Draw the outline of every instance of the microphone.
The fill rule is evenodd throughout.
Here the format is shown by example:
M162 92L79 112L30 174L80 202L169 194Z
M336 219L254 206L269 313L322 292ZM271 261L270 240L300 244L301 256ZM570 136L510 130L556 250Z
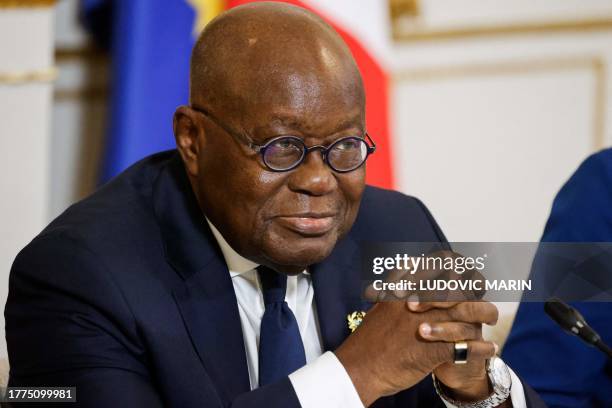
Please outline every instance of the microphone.
M602 341L600 335L587 324L585 319L578 311L561 300L557 298L552 298L545 302L544 309L547 314L563 329L569 333L577 336L590 345L596 347L609 357L612 358L612 349Z

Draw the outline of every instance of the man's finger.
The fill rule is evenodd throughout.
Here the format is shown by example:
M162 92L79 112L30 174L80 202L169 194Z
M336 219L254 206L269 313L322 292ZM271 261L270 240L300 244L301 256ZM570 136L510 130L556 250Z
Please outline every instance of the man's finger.
M419 327L419 333L422 338L429 341L437 341L452 342L464 340L482 340L482 328L481 324L475 323L451 322L441 322L439 323L422 323Z
M468 346L467 361L479 360L483 360L491 358L496 355L499 349L496 343L489 341L479 340L474 341L470 341L466 342ZM449 361L454 361L455 352L454 348L454 344L450 344L451 354L451 360Z
M404 299L409 296L409 291L396 289L397 290L391 290L387 289L383 290L379 290L375 289L373 283L367 286L364 292L365 299L372 302L394 301ZM385 283L396 283L410 276L409 272L404 270L397 270L397 269L389 272L382 281Z
M470 323L484 323L490 325L495 325L497 322L499 314L496 306L490 302L479 302L463 302L458 304L454 307L447 310L449 319L449 321L454 321Z
M424 312L435 308L440 309L448 309L455 306L460 302L456 301L426 302L417 302L408 300L407 305L408 309L414 312Z
M467 363L476 360L484 360L489 359L495 356L499 349L496 343L490 341L478 340L466 341L468 347L467 352ZM450 362L455 362L455 343L450 343L441 342L434 344L438 344L438 348L439 364Z

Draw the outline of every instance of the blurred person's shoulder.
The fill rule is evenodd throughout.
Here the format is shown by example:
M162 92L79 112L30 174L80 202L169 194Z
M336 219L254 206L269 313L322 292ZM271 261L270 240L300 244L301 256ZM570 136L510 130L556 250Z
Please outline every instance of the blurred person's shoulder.
M612 148L608 148L599 151L590 155L580 166L576 173L577 174L590 173L599 175L608 179L612 178Z
M136 163L102 186L92 194L72 205L56 218L22 250L17 258L16 263L25 257L32 257L40 253L49 253L48 249L53 248L62 253L72 250L85 249L94 257L108 258L130 253L137 253L138 248L143 246L143 241L149 241L160 234L155 217L153 198L155 182L162 170L172 162L178 160L176 151L165 151L147 157Z
M114 231L121 230L146 218L154 216L152 198L155 181L163 169L173 160L177 159L177 152L173 150L159 153L149 156L137 162L102 186L88 197L72 205L54 220L42 231L41 235L51 234L64 229L73 229L89 236L96 237L98 232L106 230L110 233Z
M559 241L599 241L606 242L610 240L612 229L612 214L610 210L612 203L612 147L592 154L580 164L578 168L565 183L556 196L541 240L550 242Z
M580 167L580 170L585 171L593 171L608 179L608 180L612 178L612 148L608 148L592 154L584 161Z
M561 205L570 207L580 205L591 207L603 201L607 206L612 195L612 148L608 148L592 154L582 162L578 168L561 189L557 197L557 201L562 201Z

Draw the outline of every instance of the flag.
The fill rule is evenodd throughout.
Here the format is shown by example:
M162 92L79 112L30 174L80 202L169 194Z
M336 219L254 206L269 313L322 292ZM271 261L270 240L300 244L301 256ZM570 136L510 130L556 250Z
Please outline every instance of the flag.
M188 102L189 59L191 50L201 27L223 9L221 0L136 0L122 1L100 0L84 0L81 5L85 24L102 45L109 45L112 56L110 114L101 173L101 182L106 181L136 161L152 153L175 147L172 132L172 116L177 107Z
M152 153L173 147L172 126L172 116L177 106L188 103L189 60L191 49L198 34L209 20L225 9L252 2L248 0L137 0L123 1L101 0L82 0L84 21L99 39L103 39L105 29L110 37L110 48L113 55L111 108L101 180L106 181L140 158ZM389 188L393 186L388 111L388 77L382 66L373 55L351 32L351 27L344 27L335 20L333 16L321 16L337 30L348 45L355 58L363 77L367 101L366 116L368 131L377 144L377 152L367 160L367 183ZM286 2L308 9L320 15L315 3L308 0L287 0Z

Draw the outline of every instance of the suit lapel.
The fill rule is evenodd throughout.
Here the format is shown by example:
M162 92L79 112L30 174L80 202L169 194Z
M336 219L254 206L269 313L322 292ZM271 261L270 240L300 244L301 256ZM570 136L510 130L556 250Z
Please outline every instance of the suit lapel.
M174 292L174 296L192 341L200 359L216 388L221 391L223 399L226 403L234 400L236 396L250 390L250 385L242 332L235 294L229 273L223 260L217 258L207 265L206 270L196 274L186 282L184 287ZM225 275L225 279L221 278L220 274Z
M362 299L361 292L360 261L357 243L349 235L339 242L327 259L311 268L318 318L324 350L335 350L350 333L348 326L347 315L355 311L366 311L370 306Z
M225 402L231 401L239 394L249 391L250 387L243 337L237 303L230 275L220 250L209 228L193 194L178 154L162 171L154 185L154 198L155 212L161 227L167 261L182 278L182 283L175 288L173 295L195 349L211 380Z

